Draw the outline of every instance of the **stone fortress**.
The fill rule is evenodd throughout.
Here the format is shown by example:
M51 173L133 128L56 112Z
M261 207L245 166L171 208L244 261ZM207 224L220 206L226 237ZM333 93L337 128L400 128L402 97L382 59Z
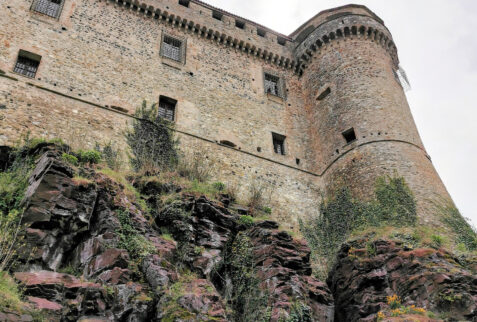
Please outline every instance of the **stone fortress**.
M432 215L435 204L450 197L434 168L419 136L404 93L396 46L384 22L365 6L349 5L320 12L287 37L258 24L196 0L24 0L0 2L0 145L12 144L29 131L33 137L59 137L80 142L92 149L96 143L114 142L120 147L125 147L123 132L131 123L134 110L145 100L159 104L160 115L174 122L181 149L188 154L199 153L210 162L215 180L235 185L244 199L253 183L267 188L274 217L295 230L297 217L316 213L321 194L343 183L348 184L357 196L366 197L373 193L376 176L397 173L405 177L416 197L422 222L437 223Z

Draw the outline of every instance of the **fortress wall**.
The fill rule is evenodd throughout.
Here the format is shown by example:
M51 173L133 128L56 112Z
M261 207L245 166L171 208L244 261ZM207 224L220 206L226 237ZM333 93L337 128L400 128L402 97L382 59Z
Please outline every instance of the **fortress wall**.
M310 130L311 141L315 144L314 151L318 152L316 156L318 173L326 169L323 182L329 192L338 185L345 183L351 187L355 195L367 198L373 196L375 180L379 176L397 174L405 178L416 197L421 222L439 225L439 219L435 217L435 201L450 200L450 197L429 159L421 141L403 90L393 72L396 67L390 53L379 43L368 38L364 35L352 35L323 46L312 59L302 78L307 98L311 123L317 124L315 130ZM355 130L356 140L348 143L342 133L351 128ZM321 100L316 97L328 86L331 90L330 94Z
M0 98L6 109L0 109L0 144L15 144L19 137L30 132L32 137L63 138L75 146L93 148L96 142L114 142L117 147L123 151L128 149L122 133L132 121L131 117L56 94L34 86L28 85L20 80L16 81L0 76ZM272 217L278 220L287 228L298 230L297 218L316 213L321 189L319 177L233 149L211 142L179 133L176 134L185 157L189 158L195 153L199 153L210 169L213 180L223 182L237 189L238 198L244 202L248 201L252 184L264 188L264 203L272 208Z
M55 138L61 138L75 147L94 149L96 142L103 143L114 142L123 152L126 147L123 133L131 119L127 116L86 104L76 100L61 96L27 84L21 80L15 81L0 76L0 103L6 107L0 110L0 145L15 145L20 138L26 136L30 131L30 137Z
M277 68L242 52L176 29L140 14L101 1L83 0L67 0L59 21L29 11L30 0L16 0L0 4L2 10L9 13L0 22L0 41L3 45L0 54L0 69L11 73L19 50L23 49L42 55L42 60L35 81L45 87L102 105L113 105L123 107L131 112L146 99L151 103L158 101L159 95L165 95L178 100L176 122L177 128L213 140L229 140L244 150L296 166L296 158L301 159L300 166L305 169L309 163L306 159L305 148L308 139L306 118L301 111L303 102L299 79L289 70ZM187 39L187 52L185 65L178 64L160 57L160 38L163 31L175 36ZM274 71L286 80L288 90L286 101L266 96L263 87L263 69ZM271 131L286 135L286 156L273 153ZM31 81L19 74L15 77ZM238 36L244 31L239 29Z
M345 181L358 197L365 199L370 198L374 193L374 188L377 177L396 173L404 178L414 194L417 202L418 219L420 223L428 226L445 227L440 220L438 206L452 200L431 162L421 150L415 146L403 142L389 141L380 141L364 143L345 154L328 169L323 178L326 189L330 191Z
M311 106L310 117L315 122L315 130L311 129L312 141L317 143L317 157L319 170L314 170L320 172L343 152L357 144L378 139L391 139L407 141L423 148L422 143L416 128L402 88L394 76L393 71L393 65L390 55L380 45L370 40L355 36L333 42L323 47L313 60L303 76L304 86L308 99L308 106ZM341 133L353 127L358 138L355 142L348 144ZM328 86L331 90L330 94L321 100L316 99Z

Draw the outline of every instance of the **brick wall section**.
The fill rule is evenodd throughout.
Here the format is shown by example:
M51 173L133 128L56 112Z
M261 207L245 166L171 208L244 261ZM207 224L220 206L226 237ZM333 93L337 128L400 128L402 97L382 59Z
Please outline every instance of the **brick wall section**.
M15 0L0 3L0 68L8 77L0 77L0 139L0 144L11 144L28 131L34 136L61 137L88 148L112 141L125 150L123 133L132 119L127 115L108 110L106 106L119 106L130 114L145 100L156 103L161 94L178 100L175 121L177 130L191 135L178 134L183 152L199 151L213 165L214 178L240 187L240 197L246 200L250 184L256 183L267 186L275 218L295 229L297 216L313 214L319 201L319 191L341 180L351 183L358 193L373 190L374 178L368 174L392 173L395 169L410 181L421 203L432 194L449 198L432 165L427 159L403 92L393 73L398 63L397 52L389 32L377 16L364 7L352 5L321 13L313 18L288 37L267 29L265 38L257 35L258 24L247 21L244 30L235 27L235 16L225 13L221 22L211 17L213 8L193 0L187 9L173 0L150 0L147 4L131 7L109 1L66 0L60 19L54 19L30 11L31 0ZM25 78L12 72L20 48L42 56L36 79ZM160 39L164 33L185 41L187 45L184 64L160 57ZM285 99L264 94L263 71L279 75L286 83ZM284 156L273 152L272 131L286 136ZM329 33L354 27L366 26L366 35L334 36ZM346 145L340 132L354 126L359 141ZM323 101L316 101L317 95L328 87L332 91ZM236 144L236 150L217 145L222 139ZM277 37L287 38L284 46L277 43ZM384 142L359 145L378 140Z

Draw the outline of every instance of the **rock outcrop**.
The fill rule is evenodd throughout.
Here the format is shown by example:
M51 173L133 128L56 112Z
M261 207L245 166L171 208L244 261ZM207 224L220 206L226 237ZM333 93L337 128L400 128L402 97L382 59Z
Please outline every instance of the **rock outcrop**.
M46 311L50 321L230 321L234 309L227 301L227 291L231 286L218 279L218 271L223 272L226 253L239 232L250 237L253 247L254 276L260 281L260 292L269 294L266 305L270 312L271 320L276 321L289 315L295 302L300 302L310 310L310 315L317 321L331 321L333 317L333 299L326 285L312 277L309 260L310 251L305 244L292 238L288 233L279 231L276 222L264 222L244 225L240 220L240 216L227 209L224 204L191 194L182 193L173 201L159 206L161 193L180 192L180 187L148 184L141 186L149 197L145 198L153 208L150 214L146 214L125 187L101 173L88 168L74 169L61 160L61 154L52 146L42 150L30 179L23 203L26 207L22 221L27 226L18 262L13 275L23 287L26 298L31 306ZM80 170L83 178L73 177Z
M477 275L451 254L441 249L410 249L403 243L394 241L382 240L370 242L365 239L354 241L343 245L338 255L338 261L329 276L328 283L334 296L336 307L336 321L375 321L378 312L389 308L387 298L397 294L404 307L419 307L432 312L444 319L450 321L477 321Z

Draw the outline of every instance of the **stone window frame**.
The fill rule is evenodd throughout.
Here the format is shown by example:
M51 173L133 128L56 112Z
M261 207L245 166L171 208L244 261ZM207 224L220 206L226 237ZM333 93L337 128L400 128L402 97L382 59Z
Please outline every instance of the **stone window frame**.
M274 71L266 69L264 69L263 72L263 90L266 95L270 95L286 100L286 85L285 81L284 76ZM266 79L267 75L271 76L272 77L278 78L277 86L278 92L275 94L267 91Z
M169 61L185 65L186 61L186 55L187 39L183 37L179 37L168 33L166 31L162 31L161 35L160 46L160 56L165 59ZM177 60L164 55L164 42L166 38L166 37L170 38L181 43L180 50L180 60Z
M285 156L287 151L286 146L286 136L275 132L272 132L272 138L273 152L276 154Z
M17 59L16 60L13 68L13 72L19 75L30 78L34 79L37 75L40 65L42 57L40 55L24 50L20 49L17 55ZM30 63L33 62L33 64Z
M66 0L59 0L60 2L56 12L55 15L48 13L49 6L51 5L52 1L50 0L33 0L31 5L30 10L38 14L39 14L53 18L59 20L60 17L63 10L64 4ZM42 11L40 6L46 6L46 8L44 7Z
M162 119L166 120L170 122L174 122L176 121L177 113L177 106L178 102L174 99L164 95L160 95L157 107L158 107L158 116ZM172 112L172 118L170 117Z

